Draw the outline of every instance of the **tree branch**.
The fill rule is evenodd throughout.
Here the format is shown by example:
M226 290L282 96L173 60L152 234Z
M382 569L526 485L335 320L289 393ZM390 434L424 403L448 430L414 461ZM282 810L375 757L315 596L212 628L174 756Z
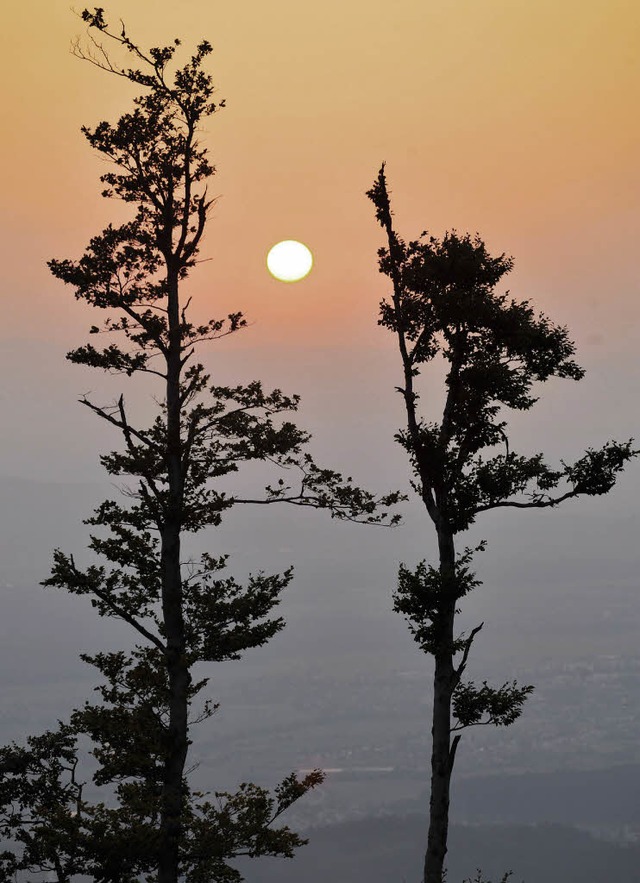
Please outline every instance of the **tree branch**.
M431 484L423 463L419 455L421 448L420 433L416 410L417 395L414 390L413 381L414 371L412 354L409 353L404 329L403 308L404 289L400 268L402 261L402 247L399 239L393 228L392 217L385 173L385 163L383 163L373 188L368 194L376 206L376 216L387 235L390 263L390 274L393 285L393 293L392 297L395 314L396 332L403 365L404 379L404 388L398 388L405 399L407 423L417 467L420 475L423 501L432 520L437 524L440 519Z
M160 451L159 446L147 438L145 434L129 426L129 423L119 421L106 411L90 402L86 397L82 397L79 402L88 407L97 414L108 422L120 429L127 438L127 432L139 439L142 443L155 450ZM120 400L122 402L122 395Z
M232 503L237 504L269 505L277 503L287 503L291 505L310 508L323 509L329 509L335 516L342 520L354 523L387 528L395 527L396 525L389 522L375 521L369 521L363 518L347 514L344 508L337 504L333 506L329 503L320 502L317 498L311 496L307 497L302 494L292 497L280 497L269 499L242 499L235 497L232 498Z
M450 748L449 757L449 768L450 772L452 771L458 746L461 739L461 735L456 735L454 738Z
M495 719L489 717L489 719L467 724L458 724L450 729L451 733L462 730L467 729L471 727L477 726L481 726L496 725Z
M458 682L466 667L467 662L472 643L478 632L480 632L484 625L484 621L472 630L467 639L465 639L462 659L455 672Z
M167 649L162 641L155 635L147 629L132 616L115 603L108 593L102 591L95 586L91 586L90 591L94 594L109 607L110 607L117 616L132 626L137 631L165 654ZM76 567L72 556L70 555L69 562L76 576L80 577L83 575Z
M505 501L500 501L475 508L473 512L474 515L481 512L491 510L497 508L503 508L508 507L525 509L534 508L543 508L552 507L557 505L568 499L578 497L582 492L575 489L555 498L533 500L529 502Z
M96 588L92 588L92 592L101 600L110 607L117 616L129 624L144 637L152 643L166 655L167 650L165 644L155 635L147 629L132 616L125 611L110 598L108 594Z

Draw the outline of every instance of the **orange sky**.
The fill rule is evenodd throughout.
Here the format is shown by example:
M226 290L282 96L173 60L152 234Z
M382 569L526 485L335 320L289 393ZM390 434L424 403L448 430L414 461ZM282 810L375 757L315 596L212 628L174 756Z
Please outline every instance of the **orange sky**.
M494 251L513 253L517 264L510 285L514 295L529 297L575 333L583 362L598 364L638 346L638 212L640 137L640 5L634 0L329 0L317 4L280 0L231 3L220 0L120 0L105 6L108 18L124 17L131 35L147 45L182 37L187 49L204 36L215 45L210 68L228 107L211 120L207 137L219 172L212 186L220 196L201 256L213 258L198 269L193 281L199 317L242 308L255 324L232 345L241 349L331 347L347 365L351 346L373 351L388 343L376 325L377 305L386 285L377 272L375 253L382 240L364 193L386 159L400 233L411 238L427 227L438 235L449 227L480 232ZM98 197L101 166L78 130L126 110L131 94L128 85L71 57L68 42L84 28L64 0L26 0L5 10L0 55L2 81L8 89L4 102L2 225L4 288L1 338L47 341L62 347L81 344L88 320L67 290L48 275L46 258L80 256L89 237L114 217L114 205ZM303 239L315 252L315 269L305 282L287 286L268 277L264 264L267 249L282 237Z
M567 320L598 294L619 305L618 319L637 318L635 252L640 144L640 7L635 0L472 0L438 3L427 0L328 0L316 5L285 0L233 4L206 0L138 0L109 4L107 13L125 18L131 33L148 44L181 35L188 46L204 35L215 44L211 67L229 107L210 122L209 142L220 172L213 186L221 195L204 251L215 260L201 268L195 284L216 312L217 304L244 307L269 337L285 333L312 343L327 334L369 337L381 283L375 272L374 251L381 239L363 194L385 158L395 198L399 227L410 237L426 226L438 233L450 226L480 231L493 248L515 254L518 287ZM5 14L2 82L12 84L4 106L3 242L7 248L10 280L2 334L50 334L51 325L73 321L68 296L42 269L46 257L79 254L88 236L108 220L112 207L97 197L100 165L78 132L79 125L118 114L130 95L126 86L68 55L69 39L83 30L65 0L12 4ZM280 286L264 273L264 252L272 242L291 236L307 241L317 255L314 275L299 286Z

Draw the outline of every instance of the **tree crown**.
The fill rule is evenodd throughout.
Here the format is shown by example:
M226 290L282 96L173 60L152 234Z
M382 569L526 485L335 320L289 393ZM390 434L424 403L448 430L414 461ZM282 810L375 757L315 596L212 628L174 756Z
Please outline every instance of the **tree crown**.
M376 209L376 216L387 235L388 245L378 250L379 268L394 284L391 296L381 302L379 323L397 336L403 363L407 426L396 437L409 453L418 482L414 487L421 494L434 521L448 525L455 532L468 528L479 512L500 506L552 506L572 496L606 494L629 459L637 455L630 442L609 442L597 452L589 448L578 462L552 470L541 455L519 456L510 449L503 409L529 410L537 400L532 387L553 377L581 380L585 372L574 360L575 347L566 327L554 324L545 314L536 312L528 300L520 301L495 289L513 267L513 259L503 254L493 257L480 237L451 231L439 239L424 231L420 238L406 243L394 230L384 165L368 194ZM445 405L439 422L419 416L414 379L438 354L448 362ZM564 482L569 488L555 498L548 493ZM504 453L484 454L499 445L504 445Z

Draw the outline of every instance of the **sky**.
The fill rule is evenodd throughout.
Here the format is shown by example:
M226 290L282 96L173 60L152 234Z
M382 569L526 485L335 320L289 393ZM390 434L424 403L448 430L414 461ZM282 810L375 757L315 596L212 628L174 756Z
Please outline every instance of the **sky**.
M571 329L588 376L582 383L550 382L536 410L513 422L514 439L570 456L591 444L638 434L639 275L637 265L640 123L639 5L633 0L481 0L394 0L327 0L323 4L140 0L110 4L106 17L124 19L131 36L148 46L182 38L185 51L205 37L215 46L208 63L226 108L209 120L204 135L217 170L211 189L218 198L202 250L203 262L189 281L194 317L204 319L242 309L250 328L203 351L202 357L219 382L241 382L255 377L303 395L301 421L346 472L355 467L393 487L407 475L390 437L402 418L398 361L392 337L377 326L377 303L388 291L375 257L383 238L365 194L384 159L399 231L406 238L453 229L481 232L490 249L516 258L508 287ZM6 419L0 431L1 474L59 481L95 479L97 456L112 440L76 399L87 390L112 397L122 384L64 362L65 351L80 344L93 317L46 269L47 258L79 257L89 237L122 215L123 207L101 198L98 178L104 167L78 130L127 111L133 94L130 85L73 57L69 45L86 27L65 1L11 4L2 34L1 75L5 85L2 211L3 282L0 365ZM314 271L300 283L284 284L268 276L265 255L275 241L298 238L314 251ZM437 403L437 375L430 386Z
M215 45L209 66L227 107L208 122L206 138L218 171L212 189L219 197L201 256L211 258L192 279L196 315L222 315L229 309L244 309L253 327L232 345L251 361L283 359L285 373L299 376L293 365L309 351L332 351L330 377L392 344L376 325L377 303L386 291L374 257L382 238L364 193L385 160L400 232L410 239L426 228L438 235L451 228L480 232L491 249L512 254L517 262L509 287L573 329L586 367L616 374L609 387L619 388L629 367L623 358L638 344L638 278L636 252L639 183L640 9L634 0L540 0L454 0L443 4L424 0L331 0L315 5L282 0L236 4L195 0L139 0L110 4L107 15L124 19L131 34L145 44L160 44L181 36L187 49L205 36ZM70 42L85 27L64 0L28 1L7 9L0 63L7 93L4 100L2 231L4 279L2 340L16 342L28 361L6 358L20 397L31 396L45 408L58 391L37 392L51 383L51 365L42 376L38 363L79 343L89 320L66 289L47 274L47 258L79 256L87 240L119 211L99 196L100 159L93 155L78 128L125 112L132 95L128 85L79 61L69 53ZM297 285L284 285L268 277L264 264L267 248L285 237L303 240L313 249L316 264L310 278ZM24 437L8 432L7 445L22 447L31 430ZM314 396L323 382L319 376L309 384Z
M455 229L480 233L491 251L514 255L511 293L534 304L573 333L587 376L582 382L550 381L533 411L511 420L513 448L568 459L611 438L640 437L638 407L640 325L638 251L640 172L640 5L634 0L327 0L315 5L287 0L227 2L216 0L122 0L106 5L107 19L123 18L132 37L146 46L182 38L185 52L205 37L215 46L207 64L227 107L209 121L204 135L217 169L211 191L219 197L189 289L197 319L243 310L251 327L201 352L217 383L238 383L255 378L303 396L299 423L313 431L316 457L377 491L407 487L407 463L391 437L403 420L399 361L391 335L377 327L377 305L389 288L377 269L376 250L384 243L365 193L385 160L398 230L406 238ZM87 145L79 129L129 110L131 87L74 58L68 47L84 27L65 0L24 0L4 10L0 67L3 85L2 308L0 327L0 581L29 582L34 592L13 596L4 634L5 673L39 643L41 655L29 669L55 704L57 693L45 684L74 676L81 636L97 641L105 628L65 599L59 608L37 595L53 546L78 551L80 521L103 495L97 455L119 443L76 399L86 391L107 402L127 386L123 378L108 379L64 361L65 351L82 344L93 318L45 268L48 258L79 257L89 239L123 211L99 196L103 164ZM569 503L561 512L488 515L476 537L490 539L482 566L487 592L471 600L470 624L485 617L485 604L506 622L531 621L528 632L491 633L481 653L543 653L537 616L551 618L551 602L537 612L537 591L595 586L637 586L639 466L633 463L609 498ZM252 516L220 536L246 565L296 566L300 642L324 649L316 621L353 624L370 608L385 612L383 663L416 652L400 619L387 613L397 560L413 563L434 549L431 527L415 507L401 529L386 533L333 525L280 512L259 523ZM314 269L300 284L283 284L270 277L264 264L269 247L288 237L303 241L314 251ZM555 638L554 652L588 653L601 627L585 613L584 634ZM130 392L143 413L151 413L151 386ZM35 714L20 689L13 713L17 722ZM428 378L424 405L437 404L439 376ZM617 638L601 636L597 652L618 653ZM17 479L54 483L46 491Z
M451 0L445 4L422 0L328 0L319 5L282 0L236 4L198 0L138 0L110 4L107 15L124 19L131 34L145 44L160 44L181 36L187 49L205 36L215 45L210 68L228 107L208 123L207 141L219 171L213 186L220 197L204 248L212 263L202 266L194 284L207 308L241 305L257 324L243 345L364 346L380 344L374 310L384 288L376 274L375 251L381 239L364 193L385 159L400 229L411 237L427 227L438 235L450 227L480 232L492 248L517 258L513 286L581 335L611 348L627 341L637 317L636 276L633 255L637 221L640 67L637 54L640 10L634 0L540 0ZM65 1L27 2L7 10L1 58L5 86L3 153L7 174L2 198L7 302L1 336L76 340L81 320L71 295L48 277L44 262L49 256L78 254L90 233L110 219L114 207L100 198L97 177L102 165L79 133L79 127L124 112L132 94L127 85L80 62L69 53L69 42L85 28ZM264 273L264 256L270 244L290 236L308 242L317 257L313 276L300 287L279 285Z

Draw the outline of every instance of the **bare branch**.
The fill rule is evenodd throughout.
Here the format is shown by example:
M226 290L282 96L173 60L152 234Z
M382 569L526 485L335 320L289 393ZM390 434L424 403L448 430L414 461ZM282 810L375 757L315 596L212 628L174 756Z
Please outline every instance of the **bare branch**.
M117 419L106 410L95 405L84 396L78 401L82 404L88 407L103 419L120 429L126 437L128 433L139 439L142 443L155 450L160 451L161 449L143 433L133 428L127 423L125 417L123 421ZM120 403L113 407L119 407Z
M472 630L468 637L465 639L462 659L455 672L457 679L459 680L463 673L466 667L470 650L475 636L480 632L484 625L484 621Z

